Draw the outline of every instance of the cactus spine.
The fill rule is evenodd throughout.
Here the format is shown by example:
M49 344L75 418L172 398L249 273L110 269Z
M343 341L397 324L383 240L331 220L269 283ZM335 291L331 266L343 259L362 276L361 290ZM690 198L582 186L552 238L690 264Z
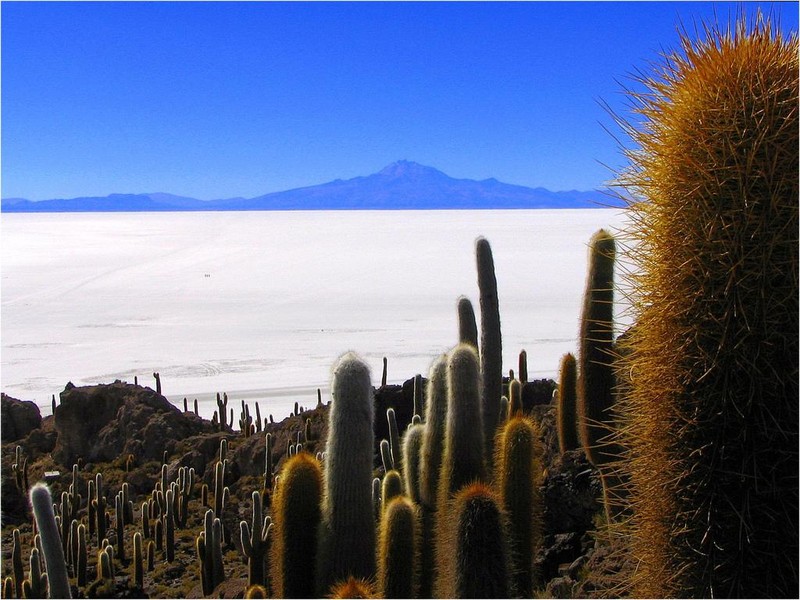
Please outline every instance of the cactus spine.
M65 558L56 524L51 495L47 486L38 482L30 489L30 500L44 553L50 598L71 598L71 592L68 580Z
M480 295L481 321L481 345L480 354L481 376L481 406L485 440L484 443L487 463L493 459L494 439L500 414L500 401L502 394L502 346L498 294L493 257L489 241L480 237L476 242L476 249L478 280Z
M368 366L352 352L341 357L334 368L332 384L332 401L329 416L329 430L326 448L326 462L324 471L325 491L322 515L323 522L318 575L320 579L319 591L328 590L333 583L349 576L370 578L375 575L375 527L371 496L374 410L373 395Z
M540 477L543 470L542 459L543 451L539 441L538 428L531 419L522 416L512 417L500 431L497 442L495 463L497 471L495 479L501 504L508 517L508 532L511 552L512 570L516 593L523 597L532 597L534 583L533 559L542 534L542 502L539 491Z
M629 129L637 148L623 184L646 200L631 204L634 267L641 276L630 282L636 318L621 374L632 373L624 408L623 444L630 452L633 549L640 561L633 592L638 596L793 597L798 589L798 187L798 40L796 31L787 37L759 13L749 23L744 16L729 26L707 25L700 41L682 37L680 50L666 56L655 77L642 79L645 91L634 99L645 124Z
M575 357L571 353L567 353L561 358L558 394L556 408L559 448L561 453L579 448L580 444L578 438L576 416L577 386L577 369Z
M419 548L418 538L419 530L415 506L411 501L401 496L391 500L383 514L380 533L378 568L378 587L381 598L417 598L417 591Z
M273 506L275 534L271 560L272 580L277 598L310 598L318 595L315 586L315 571L318 543L318 533L321 516L322 488L322 469L318 461L307 452L300 452L287 461L282 470L281 483L277 491Z

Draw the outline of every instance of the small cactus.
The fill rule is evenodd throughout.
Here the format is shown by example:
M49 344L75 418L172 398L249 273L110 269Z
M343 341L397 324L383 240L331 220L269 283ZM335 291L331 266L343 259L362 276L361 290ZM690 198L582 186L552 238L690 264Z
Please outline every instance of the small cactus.
M561 453L579 448L580 444L578 438L576 416L577 382L577 370L575 358L570 352L563 356L561 361L559 383L556 407L556 412L559 447Z
M478 348L478 332L474 310L471 301L462 295L458 300L457 304L459 339L459 343L466 343L472 345L477 352Z

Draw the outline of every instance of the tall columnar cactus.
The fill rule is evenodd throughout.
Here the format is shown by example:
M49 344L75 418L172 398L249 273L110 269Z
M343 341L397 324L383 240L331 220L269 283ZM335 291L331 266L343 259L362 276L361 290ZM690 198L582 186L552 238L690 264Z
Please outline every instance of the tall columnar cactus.
M407 497L400 496L391 500L383 515L380 528L378 568L378 590L381 598L416 598L418 586L419 536L419 526L416 507Z
M494 440L500 413L500 401L502 394L502 346L498 295L493 256L489 242L483 238L477 238L476 247L477 267L481 314L481 346L480 350L481 382L481 406L483 422L485 454L487 463L493 459Z
M133 566L134 583L135 587L142 589L144 584L144 568L142 544L142 534L138 531L134 533L133 540Z
M103 481L102 474L98 472L95 478L95 485L96 499L92 501L96 522L96 529L98 546L106 536L106 515L107 499L104 493L103 486Z
M424 508L432 511L436 509L437 501L438 482L444 445L444 436L447 412L447 355L441 355L434 363L431 368L428 382L428 401L425 408L425 427L421 444L420 471L420 500Z
M413 410L412 417L417 416L421 417L424 413L424 386L421 374L416 374L413 379Z
M124 527L122 502L122 495L120 491L115 497L115 520L116 542L116 554L119 558L119 560L124 562L126 558L124 538Z
M271 522L270 517L264 518L262 514L262 500L259 491L252 491L252 530L245 521L240 521L240 539L243 551L248 560L248 586L266 584L265 571L265 564L269 548L269 538Z
M608 443L608 439L615 429L613 423L614 417L613 412L615 380L613 361L613 325L614 269L616 246L614 238L606 231L601 229L594 234L589 244L589 262L580 327L578 367L578 394L577 401L581 442L590 461L598 467L614 460L614 447Z
M225 431L228 427L228 422L226 421L227 415L227 410L228 400L226 392L223 399L221 398L219 392L216 395L216 401L218 408L217 412L219 419L220 430ZM232 417L230 425L232 426Z
M22 597L22 583L24 579L24 572L22 552L22 547L20 529L14 528L12 535L13 542L12 547L12 569L14 584L15 595L18 599Z
M87 536L86 526L82 523L79 523L77 531L78 537L78 553L76 563L76 577L78 588L86 587L87 581L88 553Z
M391 445L389 441L384 439L385 440L381 440L379 447L381 458L382 463L384 468L384 472L388 472L394 469L394 462L391 450Z
M476 480L486 480L486 466L484 448L484 431L482 417L480 390L480 378L477 354L471 345L461 344L451 352L447 366L448 397L444 441L444 448L439 479L438 510L444 512L453 495L463 486Z
M405 492L414 503L418 504L420 500L420 454L423 436L425 431L425 426L421 424L411 424L403 436L403 463L405 467L403 471Z
M348 576L371 578L375 576L375 526L371 499L374 411L373 393L368 366L352 352L340 357L333 371L332 392L324 474L325 492L323 504L318 576L320 582L319 591L328 590L333 583Z
M514 417L523 414L522 397L522 387L520 381L514 379L509 382L508 387L509 392L508 399L509 404L508 411L509 417Z
M271 490L273 481L274 471L273 446L273 437L271 433L267 433L265 441L265 467L264 478L265 484L264 486L265 490Z
M174 562L175 556L175 521L174 498L174 488L167 490L165 495L166 503L166 510L163 516L164 520L165 544L164 543L165 553L165 558L168 563Z
M388 424L390 449L392 458L393 467L402 473L402 453L400 443L400 437L394 409L390 407L386 412Z
M205 512L203 530L196 539L196 550L200 564L202 589L204 596L210 595L217 586L224 581L225 576L222 558L222 530L220 520L214 517L214 512L210 509Z
M282 470L281 482L273 506L275 535L271 556L271 576L276 596L282 598L308 598L320 596L315 587L315 568L318 549L318 533L321 516L322 490L322 469L318 461L308 453L302 452L287 460Z
M636 317L619 377L631 375L624 401L623 443L630 451L633 553L638 562L633 593L640 596L793 597L798 594L798 180L798 34L782 37L780 29L758 15L748 23L744 17L724 30L717 25L705 27L703 40L682 39L680 51L667 55L655 75L642 79L644 93L634 97L644 122L629 128L637 147L631 154L632 166L621 182L644 201L631 204L634 267L639 275L630 282Z
M437 597L450 598L514 598L511 577L511 565L507 541L507 529L501 505L491 488L482 483L478 482L466 486L458 492L454 499L452 512L448 516L440 542L445 560L437 575Z
M49 594L51 598L71 598L71 592L68 580L65 558L53 510L52 499L48 487L41 483L37 483L30 489L30 499L34 516L41 540L45 561L48 580Z
M471 301L465 295L458 298L457 307L459 336L459 343L466 343L471 345L478 351L478 333L475 315Z
M516 592L522 597L531 597L535 583L534 577L533 560L542 535L543 506L540 491L540 481L543 470L542 458L543 452L537 427L534 421L524 416L517 416L511 418L499 432L496 450L496 473L495 480L501 505L508 517L508 533L511 551L511 570Z
M567 451L574 450L580 447L576 415L577 391L577 369L575 357L570 352L562 357L560 365L558 393L556 407L556 412L559 448L562 454Z
M518 378L522 385L528 382L528 373L527 354L526 350L522 349L519 354L518 367Z
M31 549L29 564L30 565L28 577L22 581L22 592L19 598L43 598L47 597L48 580L46 573L42 573L40 563L40 553L38 548L35 547Z

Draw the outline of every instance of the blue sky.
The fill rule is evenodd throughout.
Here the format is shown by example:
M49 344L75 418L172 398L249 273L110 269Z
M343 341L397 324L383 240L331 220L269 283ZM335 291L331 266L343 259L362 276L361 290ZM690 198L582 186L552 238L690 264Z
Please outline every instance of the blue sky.
M340 3L184 2L2 2L2 196L38 199L160 191L204 199L243 197L373 173L394 160L406 159L437 167L451 176L478 179L493 177L509 183L560 190L600 188L624 161L614 138L602 127L615 128L601 101L624 115L626 102L621 90L631 75L677 44L677 25L735 14L741 3L708 2ZM784 31L797 31L797 3L745 3L748 14L759 5L778 14Z

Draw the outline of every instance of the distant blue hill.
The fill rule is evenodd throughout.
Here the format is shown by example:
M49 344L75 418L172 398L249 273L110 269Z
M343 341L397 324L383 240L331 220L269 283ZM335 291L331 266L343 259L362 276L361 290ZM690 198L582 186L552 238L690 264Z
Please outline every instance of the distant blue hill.
M139 194L114 194L104 197L88 197L34 201L17 198L2 199L2 212L129 212L152 211L253 211L276 210L339 210L478 209L589 208L619 206L619 202L604 193L596 191L567 191L553 192L543 188L531 188L503 183L493 178L481 181L451 178L437 169L408 161L398 161L371 175L267 194L250 199L236 198L206 201L163 193Z

